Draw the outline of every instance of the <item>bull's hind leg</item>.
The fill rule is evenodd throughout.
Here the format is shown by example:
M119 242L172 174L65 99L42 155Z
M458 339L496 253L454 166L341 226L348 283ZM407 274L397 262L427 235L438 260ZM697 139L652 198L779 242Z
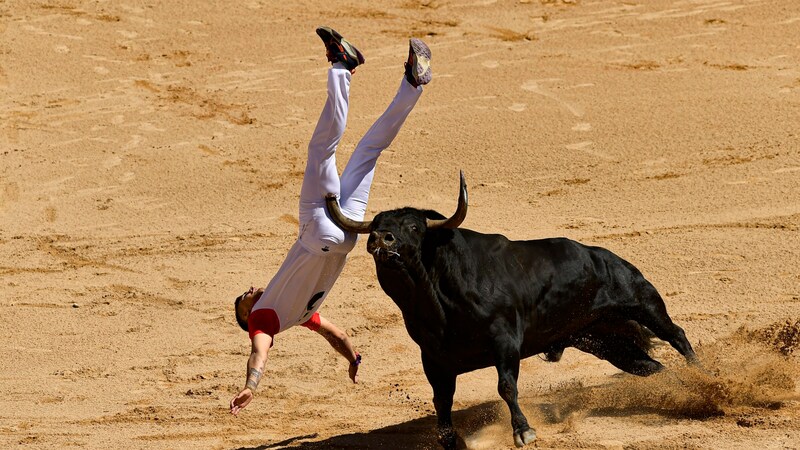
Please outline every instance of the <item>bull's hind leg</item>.
M607 358L610 363L616 367L628 373L639 376L648 376L663 370L663 365L650 357L639 349L636 349L641 353L641 357L627 357L615 356Z
M511 414L514 442L517 447L522 447L536 439L536 433L529 425L526 418L520 408L518 402L518 397L517 382L519 373L520 357L519 351L506 343L499 345L495 356L498 375L498 391L501 397L507 404Z
M616 367L628 373L640 376L648 376L663 370L663 365L649 356L632 338L627 337L604 335L606 336L589 335L575 341L575 347L607 361Z
M658 338L667 342L680 353L685 357L688 362L693 363L697 363L697 357L691 345L687 339L684 330L672 321L667 312L665 304L661 296L652 286L648 286L642 294L641 301L642 299L641 307L634 315L635 320L652 331Z

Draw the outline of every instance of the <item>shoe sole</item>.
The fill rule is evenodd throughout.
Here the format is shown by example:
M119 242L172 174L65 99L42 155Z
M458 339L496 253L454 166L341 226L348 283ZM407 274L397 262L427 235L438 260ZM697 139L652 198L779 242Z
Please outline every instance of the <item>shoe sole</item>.
M347 69L352 71L359 65L364 64L365 60L364 56L357 48L344 38L337 32L331 28L327 27L318 27L316 30L317 35L323 40L323 42L331 51L336 59L344 65ZM335 44L337 49L330 49L329 43Z
M424 85L430 82L432 78L432 70L430 65L431 57L431 52L428 46L421 40L417 38L413 38L409 41L413 56L413 64L412 73L418 85Z

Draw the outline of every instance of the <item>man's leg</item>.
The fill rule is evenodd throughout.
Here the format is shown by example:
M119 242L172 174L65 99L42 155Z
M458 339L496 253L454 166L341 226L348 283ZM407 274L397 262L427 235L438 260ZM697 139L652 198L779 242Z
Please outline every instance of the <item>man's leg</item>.
M404 122L414 107L422 92L422 87L414 87L404 78L393 100L387 109L376 121L361 140L357 146L342 174L341 181L341 189L340 208L345 215L354 220L363 220L377 161L382 151L388 147L397 135Z
M341 63L335 63L328 72L327 89L328 93L326 102L308 146L308 158L300 195L300 221L302 225L313 218L316 209L324 208L324 198L327 193L340 193L340 182L336 166L335 155L336 148L344 132L347 120L351 74Z

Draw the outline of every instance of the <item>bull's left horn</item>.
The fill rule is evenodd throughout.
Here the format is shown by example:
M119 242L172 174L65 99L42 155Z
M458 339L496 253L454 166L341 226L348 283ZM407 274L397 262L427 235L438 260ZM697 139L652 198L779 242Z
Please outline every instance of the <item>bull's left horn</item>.
M335 194L329 193L326 197L326 204L328 212L333 222L342 229L348 232L362 234L368 234L371 222L355 221L345 216L341 211Z
M445 228L452 229L456 228L465 220L468 207L468 200L466 183L464 174L462 169L460 172L460 186L457 210L450 218L438 220L436 219L427 219L427 225L428 229Z

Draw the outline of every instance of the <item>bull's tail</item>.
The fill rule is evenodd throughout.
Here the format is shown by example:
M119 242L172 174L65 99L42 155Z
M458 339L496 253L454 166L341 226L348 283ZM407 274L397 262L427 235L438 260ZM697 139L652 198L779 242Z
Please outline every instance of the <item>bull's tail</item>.
M652 334L659 339L667 342L680 353L691 363L697 362L697 357L682 328L675 324L669 316L663 299L657 291L651 284L647 283L639 296L642 300L640 308L634 313L633 318L637 321L641 328L645 327Z

